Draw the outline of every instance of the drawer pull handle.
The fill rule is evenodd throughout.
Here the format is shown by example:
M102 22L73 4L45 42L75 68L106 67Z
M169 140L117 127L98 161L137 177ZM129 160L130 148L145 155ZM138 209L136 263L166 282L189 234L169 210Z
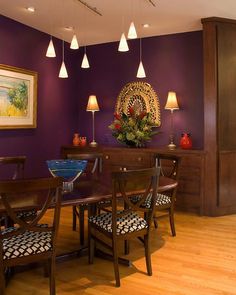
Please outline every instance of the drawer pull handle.
M138 160L139 162L142 161L142 157L138 157Z
M105 159L109 159L109 156L107 155L106 154Z

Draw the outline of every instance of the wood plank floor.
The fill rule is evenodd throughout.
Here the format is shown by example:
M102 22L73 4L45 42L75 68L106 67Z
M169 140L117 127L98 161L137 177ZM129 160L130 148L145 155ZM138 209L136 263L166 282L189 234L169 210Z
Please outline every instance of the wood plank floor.
M176 220L177 236L172 238L167 217L160 220L158 230L152 228L152 251L153 277L146 276L145 260L143 256L143 248L139 241L131 242L131 252L129 256L133 262L132 267L120 266L121 282L121 287L117 289L114 285L113 263L95 257L94 265L88 265L86 257L79 257L57 263L56 272L57 295L76 294L87 294L106 295L110 294L143 295L166 295L170 294L179 295L231 295L236 295L236 215L220 217L200 217L195 215L183 213L176 213ZM6 295L44 295L49 294L48 279L43 276L43 271L40 267L30 270L15 274L7 286ZM63 208L59 235L58 252L62 252L76 249L79 243L78 232L71 231L71 208Z

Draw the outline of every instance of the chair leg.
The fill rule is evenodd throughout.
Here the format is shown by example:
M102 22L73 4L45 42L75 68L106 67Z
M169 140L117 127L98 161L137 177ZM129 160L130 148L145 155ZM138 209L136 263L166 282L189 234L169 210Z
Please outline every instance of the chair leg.
M91 228L89 223L88 226L88 255L89 253L88 259L89 264L93 264L94 258L95 242L91 234Z
M83 206L79 206L79 218L80 234L80 244L83 245L84 245L84 208Z
M171 207L169 210L169 216L170 224L171 228L172 236L176 236L175 226L174 219L174 208Z
M73 220L72 223L72 227L73 231L76 231L76 216L77 218L76 211L77 210L75 205L74 207L73 205L72 210L72 216Z
M129 254L129 242L130 241L126 240L124 242L124 254L127 255Z
M5 291L5 277L3 265L1 263L0 268L0 295L4 295Z
M158 227L157 217L155 216L153 217L154 225L155 229L159 228Z
M54 295L56 294L55 285L55 257L52 257L50 261L50 295Z
M144 244L145 250L146 266L148 275L151 276L152 274L151 258L150 249L149 235L148 234L144 236Z
M116 283L116 287L120 287L120 279L119 270L118 259L117 244L116 240L113 236L112 243L113 259L114 271Z

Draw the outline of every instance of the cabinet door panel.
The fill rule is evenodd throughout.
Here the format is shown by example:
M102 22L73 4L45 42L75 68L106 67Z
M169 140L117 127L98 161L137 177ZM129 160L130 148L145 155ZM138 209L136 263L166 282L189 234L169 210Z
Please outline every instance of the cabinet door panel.
M235 206L236 204L236 193L235 195L236 189L236 152L221 152L219 158L219 189L218 206Z

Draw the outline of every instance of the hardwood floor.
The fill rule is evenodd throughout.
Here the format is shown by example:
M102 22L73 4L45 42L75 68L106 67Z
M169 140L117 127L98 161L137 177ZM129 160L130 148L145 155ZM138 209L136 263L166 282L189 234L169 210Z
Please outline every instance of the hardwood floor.
M113 263L95 257L94 265L88 265L86 256L59 262L56 267L56 283L58 295L77 294L87 294L106 295L110 294L143 295L166 295L170 294L179 295L203 295L236 294L236 215L217 217L201 217L184 213L176 213L176 223L177 237L171 237L168 218L161 219L157 231L153 226L152 235L152 253L153 273L152 277L147 276L142 246L139 241L131 242L131 252L129 256L133 262L132 267L120 266L121 282L121 288L114 287ZM44 277L42 268L34 269L15 274L7 286L6 295L49 295L48 279ZM79 240L78 232L71 231L72 208L63 208L59 235L58 248L59 253L78 248Z

